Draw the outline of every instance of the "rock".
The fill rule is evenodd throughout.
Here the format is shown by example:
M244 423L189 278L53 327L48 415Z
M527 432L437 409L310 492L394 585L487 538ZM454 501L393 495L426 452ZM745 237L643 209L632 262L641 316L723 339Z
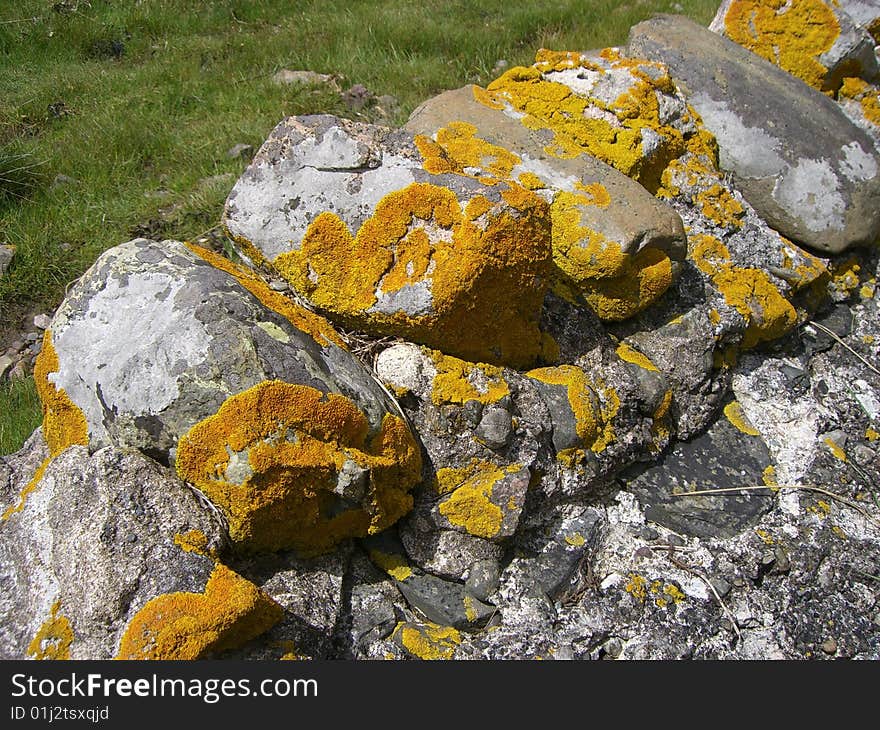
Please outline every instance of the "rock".
M361 84L356 84L342 92L342 100L351 111L360 111L375 101L375 97L366 87Z
M229 521L231 537L240 549L261 550L295 547L306 552L326 550L344 537L367 534L390 525L412 506L407 489L420 478L420 454L405 423L388 409L394 406L326 321L275 293L251 273L212 253L171 240L159 244L138 238L104 253L70 292L51 321L36 370L37 388L47 409L45 433L54 454L74 442L96 448L109 444L138 448L161 461L175 464L179 474L218 504ZM343 487L348 467L368 470L369 476L358 495ZM88 356L97 349L101 359ZM134 326L140 336L129 337Z
M370 334L400 336L475 361L527 366L537 361L551 345L538 329L550 261L550 226L547 206L541 198L517 186L489 185L466 175L428 173L411 134L325 116L289 118L277 126L233 189L226 203L224 223L240 251L252 261L270 263L301 297L342 325Z
M457 647L461 642L461 634L452 627L439 625L432 623L410 622L401 622L395 627L393 639L410 657L425 660L448 660L454 658Z
M50 326L51 318L46 314L40 314L33 317L33 322L34 326L41 330L46 330Z
M276 85L287 86L285 85L302 86L318 86L325 85L338 92L339 87L336 75L319 73L308 70L297 70L281 69L273 75L272 80Z
M226 152L226 157L232 159L252 159L254 152L253 145L242 143L237 143Z
M54 178L51 185L51 189L56 189L70 185L76 184L80 181L72 177L62 174L57 174Z
M828 97L807 88L786 73L734 43L682 17L661 15L632 27L626 51L631 55L664 62L686 91L688 99L718 140L721 168L732 173L735 185L764 219L785 236L820 251L838 253L854 246L871 244L880 233L878 156L869 137L851 123Z
M5 658L103 659L116 658L203 658L224 647L245 642L268 628L280 618L280 609L250 583L210 557L223 546L224 537L216 516L170 473L136 452L105 448L90 456L83 447L72 447L55 458L15 495L4 511L0 544L0 616L0 654Z
M647 519L679 533L701 537L729 537L755 524L772 504L771 494L753 491L691 497L676 497L676 493L742 486L751 488L764 483L765 472L771 464L770 455L758 433L742 414L742 409L736 401L731 401L717 420L705 433L688 442L677 442L656 465L635 468L633 475L621 477L628 490L638 497Z
M0 357L0 379L2 379L15 361L10 355L5 354Z
M723 0L709 28L719 33L799 78L820 91L837 91L844 77L858 76L870 81L877 78L878 66L874 51L874 42L864 26L860 26L849 14L850 8L867 8L863 2L840 3L822 1L793 3L786 7L783 3L758 0ZM868 21L870 12L861 16Z
M490 596L498 589L500 582L500 567L497 560L485 559L475 562L470 566L468 576L465 583L465 590L474 597L484 602L489 601Z
M2 244L0 247L0 278L5 274L15 255L15 246L6 244Z
M416 137L434 171L468 172L489 179L511 180L534 190L551 205L556 286L581 294L602 319L621 320L644 308L662 294L675 277L686 250L684 233L679 217L669 207L622 174L588 154L553 154L554 135L550 129L535 129L524 126L502 108L499 99L506 99L501 78L486 90L472 85L434 97L413 112L405 129L431 138Z
M474 434L489 447L494 450L503 449L509 442L512 435L512 416L507 410L497 407L490 407L483 410L481 418Z
M24 360L19 360L8 373L8 378L10 381L23 378L27 376L27 367Z

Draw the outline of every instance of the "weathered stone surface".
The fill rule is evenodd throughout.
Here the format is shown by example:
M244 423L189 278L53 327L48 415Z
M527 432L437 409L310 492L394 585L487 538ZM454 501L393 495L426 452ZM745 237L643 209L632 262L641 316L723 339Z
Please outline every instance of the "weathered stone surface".
M736 187L772 227L787 237L821 251L839 252L856 245L872 243L880 233L880 205L880 163L870 138L848 121L829 98L805 87L783 71L737 45L680 16L659 16L632 27L627 49L631 55L659 60L666 64L709 130L718 138L721 168L732 173Z
M756 524L762 514L770 509L772 502L769 494L751 491L740 493L678 497L681 492L711 490L723 488L760 486L775 478L767 448L754 428L745 418L738 402L731 401L716 422L704 433L690 441L679 442L661 457L658 463L636 469L632 475L621 475L621 482L640 500L646 519L679 533L701 537L728 537Z
M675 276L686 251L684 232L676 214L629 178L589 154L562 156L552 154L553 133L548 129L526 128L517 118L488 99L486 90L470 85L433 97L413 112L406 126L409 131L430 137L430 141L416 137L420 148L435 155L429 160L436 170L466 171L490 179L513 180L534 190L550 204L553 229L553 252L557 285L581 294L603 319L622 319L651 304ZM664 266L668 269L667 285L650 285L651 272Z
M289 118L277 126L230 194L225 211L225 225L245 255L258 262L270 263L298 293L341 324L376 335L392 334L474 360L524 367L552 354L551 343L541 336L538 325L551 260L549 207L540 197L518 185L482 183L476 176L450 173L432 174L408 133L324 116Z
M222 548L225 538L218 518L182 482L139 453L104 447L91 456L83 447L73 447L54 459L32 483L18 479L0 524L0 653L5 658L74 658L107 659L135 650L162 654L161 632L174 632L174 619L169 617L166 625L136 619L149 611L148 603L179 591L202 595L218 569L208 552ZM215 635L215 646L230 642L236 621L247 624L247 616L238 616L233 594L207 605L221 623L226 613L230 625ZM195 637L188 648L196 650L186 657L186 649L176 658L190 658L212 649L211 643ZM123 637L135 623L143 632ZM255 635L244 626L243 642ZM271 625L263 621L260 631Z
M838 91L844 77L860 77L869 81L877 79L878 67L874 51L874 42L865 27L880 15L866 3L839 3L826 0L799 0L790 4L774 0L724 0L709 27L788 72L800 78L814 88L825 91ZM861 24L849 14L851 6L862 18Z
M15 253L15 246L4 244L0 246L0 277L3 276L11 263Z
M136 447L164 461L174 461L181 477L197 485L227 516L233 541L249 549L296 548L321 551L347 536L366 534L392 523L409 509L408 487L419 479L420 453L404 421L389 412L391 402L326 321L273 292L254 275L200 249L171 241L159 244L139 238L105 253L70 292L51 322L37 369L38 388L48 408L46 433L53 455L71 443Z

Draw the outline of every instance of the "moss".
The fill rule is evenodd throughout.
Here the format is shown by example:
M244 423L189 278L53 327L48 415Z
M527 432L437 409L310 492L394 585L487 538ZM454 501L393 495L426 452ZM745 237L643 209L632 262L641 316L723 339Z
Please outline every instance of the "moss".
M50 616L41 626L27 648L27 655L37 660L70 660L70 648L74 639L74 635L69 620L61 612L61 603L59 599L52 605Z
M462 207L452 190L428 183L416 183L385 196L354 237L336 214L323 212L309 225L299 249L279 255L272 264L300 295L349 326L378 335L396 335L472 361L528 367L542 358L548 345L538 326L551 261L549 207L537 195L513 183L498 187L507 207L478 196ZM430 309L417 315L400 310L388 315L372 308L377 302L377 292L390 294L406 284L425 283L430 290Z
M754 428L746 416L740 403L734 400L729 403L724 407L723 412L728 421L738 430L743 433L750 436L761 436L760 432Z
M203 594L180 592L161 595L147 602L132 618L122 638L117 659L188 660L204 658L213 653L237 647L261 634L283 619L283 609L256 586L222 565L217 565L208 580Z
M501 505L492 501L493 487L507 475L518 471L522 468L520 464L501 466L483 460L472 460L467 466L460 468L442 468L437 471L435 485L439 494L448 495L439 505L439 511L453 526L462 528L471 535L488 539L496 537L501 529L505 512ZM506 506L508 510L515 510L517 506L508 502Z
M51 460L73 445L88 446L88 424L82 410L76 406L63 389L59 389L50 381L49 376L59 370L59 360L53 345L51 331L47 329L44 334L42 348L35 363L34 372L34 380L43 411L43 434L48 446L49 455L39 467L34 475L21 492L17 503L8 507L0 517L0 522L7 520L13 514L20 511L24 508L28 495L35 490Z
M247 551L295 548L305 553L326 552L342 539L376 533L391 525L413 506L408 490L420 479L421 461L420 451L404 421L394 415L386 415L377 434L370 438L367 419L350 399L338 394L323 394L314 388L277 381L265 381L226 400L217 413L197 424L180 439L177 451L177 470L181 478L196 485L223 511L229 523L230 537L239 549ZM348 460L370 472L367 494L359 504L343 504L334 492L338 474ZM238 484L226 475L232 454L246 454L251 473Z
M699 269L708 276L723 296L727 304L736 310L745 320L747 327L742 340L742 349L748 349L762 342L778 338L793 328L797 321L796 310L772 282L766 273L758 269L736 267L731 263L729 251L719 239L705 234L689 235L689 255Z
M724 19L725 33L734 41L804 81L818 90L828 90L832 82L828 77L828 70L820 60L820 56L830 50L840 34L840 26L831 5L821 0L799 0L792 2L785 0L733 0Z
M606 386L603 380L590 381L584 370L573 365L560 366L541 368L527 372L526 376L551 385L566 386L568 401L576 422L575 430L583 448L590 449L598 454L616 439L612 419L617 415L620 405L619 399L614 389ZM577 449L565 449L556 456L564 461L569 463L576 455Z
M397 581L402 582L413 576L413 572L411 568L404 557L400 555L387 553L372 548L369 552L370 559L384 571L384 572Z
M431 355L436 371L432 386L432 402L436 404L450 403L463 404L470 400L475 400L484 404L494 403L510 394L509 384L503 379L503 368L482 363L470 363L434 350Z
M217 254L194 244L186 244L189 249L216 268L234 277L241 285L261 302L264 306L286 318L295 328L308 334L319 344L323 346L331 343L342 349L347 349L346 345L334 328L326 319L298 305L282 294L271 289L253 272L240 266Z
M452 658L461 641L461 635L455 628L437 625L432 623L420 624L414 624L401 622L394 628L393 637L398 639L404 648L415 657L425 660L447 660Z

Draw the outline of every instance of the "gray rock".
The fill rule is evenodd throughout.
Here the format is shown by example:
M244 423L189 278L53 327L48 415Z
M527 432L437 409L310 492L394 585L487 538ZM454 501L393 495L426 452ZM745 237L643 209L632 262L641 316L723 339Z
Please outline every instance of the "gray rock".
M134 615L152 598L177 591L202 593L215 566L207 551L222 549L225 539L219 519L182 482L150 460L136 452L105 448L90 456L83 447L73 447L53 460L27 496L18 496L28 482L21 478L0 524L0 654L6 659L25 658L43 651L68 653L71 658L108 659L117 655L123 634ZM205 554L181 548L183 537L199 533Z
M0 247L0 277L3 276L11 263L15 254L15 246L7 244L2 244Z
M820 251L841 252L853 246L869 244L880 234L880 161L869 137L850 122L830 99L804 85L760 57L682 17L661 15L632 27L626 51L631 55L665 62L706 125L718 139L721 167L732 174L737 188L765 220L783 235Z
M15 361L12 356L4 354L5 355L0 356L0 379L2 379L5 375L8 369L12 366Z
M502 449L509 443L512 433L512 416L506 409L495 407L490 407L483 410L482 416L475 431L476 436L490 448L494 450Z
M678 492L710 490L725 487L752 487L763 484L764 472L771 462L767 447L759 437L745 433L739 428L748 426L734 415L738 428L722 414L706 432L690 441L677 442L655 465L637 468L636 475L621 477L628 491L637 496L644 509L645 518L677 532L700 537L729 537L756 524L772 504L772 495L758 491L690 497L675 497Z
M489 601L490 597L498 588L500 584L500 567L497 560L485 559L475 562L470 566L468 576L465 582L465 590L474 597L484 602Z
M226 152L226 157L232 159L248 159L253 158L254 150L252 145L244 143L237 143Z
M46 314L38 314L33 318L33 322L34 326L40 330L44 330L49 327L51 322L51 318Z
M225 259L171 240L159 244L139 238L105 252L70 292L53 318L49 332L59 364L49 379L56 390L62 390L84 417L91 449L110 444L140 449L167 463L176 463L179 473L225 509L234 542L256 549L300 548L321 550L345 536L361 534L397 519L409 507L405 484L417 481L421 466L418 450L401 418L389 414L393 404L327 322L273 292L250 272L232 267ZM345 495L326 496L336 507L321 516L306 517L318 496L303 500L294 486L285 487L285 467L302 476L302 467L293 452L284 458L282 446L266 464L274 488L263 493L274 505L269 514L253 496L242 501L231 495L268 477L247 454L274 434L284 442L315 439L331 452L345 448L345 459L370 471L369 488L362 490L362 501L348 502L355 492L339 487ZM316 463L316 477L329 493L338 488L337 465L330 456L329 472ZM242 442L224 425L227 412L239 428L248 417L253 419ZM361 508L385 513L376 524L364 513L334 521L337 513ZM265 422L257 405L246 405L246 416L236 410L251 401L278 405ZM340 407L350 422L327 414ZM320 425L321 413L338 425ZM307 522L295 526L298 514ZM337 534L335 524L348 524Z
M336 91L340 91L336 75L319 73L308 70L297 70L281 69L273 75L272 80L276 85L285 86L285 85L300 86L320 86L325 85Z

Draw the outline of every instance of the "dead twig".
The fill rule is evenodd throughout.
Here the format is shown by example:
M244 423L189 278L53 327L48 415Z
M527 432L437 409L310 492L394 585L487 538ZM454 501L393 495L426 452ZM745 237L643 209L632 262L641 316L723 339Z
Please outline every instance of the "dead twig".
M863 356L857 352L840 338L837 334L827 327L812 320L809 320L806 324L814 326L829 336L849 351L864 364L875 373L880 375L880 370L873 365Z

